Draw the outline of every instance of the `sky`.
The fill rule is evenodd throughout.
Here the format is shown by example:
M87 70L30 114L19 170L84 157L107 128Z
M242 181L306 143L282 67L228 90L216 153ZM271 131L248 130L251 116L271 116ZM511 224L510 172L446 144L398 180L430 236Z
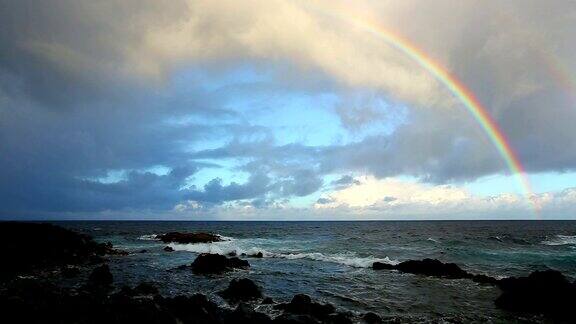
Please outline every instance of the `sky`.
M416 0L100 0L0 0L0 219L311 220L442 219L576 219L576 45L576 1L510 0L506 1ZM437 77L440 70L474 97L508 144L520 169L512 169L494 139L450 84ZM422 63L435 62L436 72Z

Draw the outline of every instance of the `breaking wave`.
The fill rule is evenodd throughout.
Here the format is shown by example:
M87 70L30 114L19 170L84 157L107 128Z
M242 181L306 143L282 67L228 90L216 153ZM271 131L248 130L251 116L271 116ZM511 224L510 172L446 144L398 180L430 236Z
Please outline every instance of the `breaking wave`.
M253 240L236 240L231 237L226 241L210 243L184 244L171 243L167 245L178 251L184 251L196 253L215 253L225 255L232 253L239 255L244 254L249 256L261 252L265 258L278 258L291 260L300 259L305 259L317 261L336 263L352 267L365 268L371 267L374 262L382 262L392 264L396 264L399 262L389 259L388 257L382 258L377 258L372 256L364 257L358 257L355 252L350 252L331 254L326 254L318 252L296 252L289 249L282 249L283 251L274 252L249 243Z
M150 241L157 240L157 234L145 234L147 235L142 235L137 238L140 240L148 240Z
M554 238L543 241L542 244L553 246L568 245L576 245L576 235L572 236L568 235L556 235Z

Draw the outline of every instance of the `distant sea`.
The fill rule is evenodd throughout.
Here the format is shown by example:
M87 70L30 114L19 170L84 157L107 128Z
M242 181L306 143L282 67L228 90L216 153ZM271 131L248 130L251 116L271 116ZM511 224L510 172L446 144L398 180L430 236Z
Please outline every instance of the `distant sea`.
M400 321L506 321L523 319L494 307L493 301L499 294L498 288L478 284L468 280L454 280L431 278L391 271L375 271L370 268L374 261L395 263L411 259L435 258L445 262L454 262L471 273L502 277L527 275L534 270L553 269L561 271L573 281L576 276L576 222L568 221L383 221L349 222L107 222L55 222L59 225L91 235L99 242L110 241L118 248L132 252L129 256L112 258L110 265L117 284L134 285L143 280L156 282L163 294L172 295L203 292L217 302L222 303L216 292L226 287L231 278L248 277L263 287L266 294L278 301L289 300L294 294L304 293L354 312L372 311ZM224 275L207 277L195 275L190 270L176 270L178 266L191 263L198 254L205 252L226 254L231 252L253 254L262 251L264 258L248 258L252 268L248 271L237 271ZM170 253L162 251L166 245L154 239L154 235L172 231L191 232L209 232L221 235L226 241L208 244L168 244L177 251Z

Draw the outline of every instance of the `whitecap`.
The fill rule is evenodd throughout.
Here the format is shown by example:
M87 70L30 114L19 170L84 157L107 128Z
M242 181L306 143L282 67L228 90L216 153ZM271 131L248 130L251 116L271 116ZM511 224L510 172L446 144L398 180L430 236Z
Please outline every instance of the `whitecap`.
M542 244L553 246L568 245L576 245L576 235L570 236L572 235L556 235L554 238L543 241Z
M400 262L392 260L387 257L383 258L376 258L372 256L364 257L359 257L354 253L325 254L318 252L311 252L309 253L301 253L279 254L272 256L275 257L289 259L308 259L318 261L336 263L341 264L352 267L361 268L367 268L372 267L373 262L379 262L391 264L396 264Z
M142 235L137 238L140 240L157 240L157 234L145 234L147 235Z

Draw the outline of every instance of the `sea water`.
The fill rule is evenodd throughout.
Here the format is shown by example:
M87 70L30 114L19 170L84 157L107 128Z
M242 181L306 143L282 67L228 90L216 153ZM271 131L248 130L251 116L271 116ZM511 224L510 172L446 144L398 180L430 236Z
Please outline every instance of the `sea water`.
M264 293L277 301L288 301L294 294L305 293L323 302L329 302L342 309L360 313L368 311L376 312L384 317L406 322L449 321L514 321L528 318L496 309L493 300L499 296L499 288L475 283L469 280L453 280L434 278L383 270L375 271L371 269L372 263L378 261L392 264L411 259L435 258L444 262L453 262L469 272L497 277L524 276L535 270L555 269L561 271L573 281L576 276L576 222L562 221L373 221L367 222L60 222L59 225L91 235L99 242L110 241L118 248L131 252L128 256L111 257L110 264L117 285L134 285L142 281L154 281L165 295L204 293L216 302L225 304L216 293L225 288L232 278L248 277L263 287ZM249 271L242 270L214 276L198 276L187 270L177 270L178 266L191 263L199 253L233 253L251 255L262 251L264 258L245 258L252 264ZM155 235L173 231L188 232L208 232L220 235L224 241L204 244L165 244L155 239ZM176 251L171 253L162 250L167 245Z

